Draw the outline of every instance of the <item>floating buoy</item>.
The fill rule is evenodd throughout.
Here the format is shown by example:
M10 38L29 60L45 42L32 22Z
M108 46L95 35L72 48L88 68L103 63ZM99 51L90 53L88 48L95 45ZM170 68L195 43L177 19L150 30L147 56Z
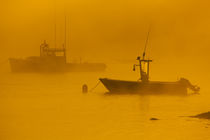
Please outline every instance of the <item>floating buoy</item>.
M82 87L82 91L83 93L87 93L88 91L88 87L85 83Z

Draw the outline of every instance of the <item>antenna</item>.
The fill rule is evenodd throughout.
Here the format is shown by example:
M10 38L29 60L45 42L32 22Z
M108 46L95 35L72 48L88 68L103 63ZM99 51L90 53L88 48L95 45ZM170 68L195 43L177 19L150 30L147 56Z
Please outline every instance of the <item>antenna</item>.
M67 44L66 41L67 32L66 29L67 31L67 26L66 21L67 23L66 16L66 10L65 8L64 15L64 23L65 21L64 26L64 31L65 29L64 34L64 49L65 61L66 63L66 47L67 49L66 44Z
M55 7L54 12L54 23L55 21L54 30L54 40L55 42L54 43L56 49L57 45L57 43L56 45L57 39L57 35L56 37L57 32L56 29L57 31L56 18L56 0L54 2L54 7L55 5L54 9Z
M148 43L150 32L150 28L151 30L150 26L149 28L146 41L143 54L143 61L144 59L146 54L146 50Z
M64 31L65 29L64 34L64 46L66 50L66 42L67 30L66 32L67 28L67 24L66 26L67 22L66 24L67 21L66 16L66 12L65 10L65 15L64 20L65 24L64 22L65 26L64 24Z

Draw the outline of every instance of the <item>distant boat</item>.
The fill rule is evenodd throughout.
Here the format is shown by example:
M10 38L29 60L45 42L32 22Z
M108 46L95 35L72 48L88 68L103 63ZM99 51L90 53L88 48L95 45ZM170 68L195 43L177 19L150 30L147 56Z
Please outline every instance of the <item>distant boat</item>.
M67 36L67 32L66 15L65 16L65 20L64 24L65 28L64 33L64 43L62 47L57 47L56 42L56 15L55 18L55 32L54 30L55 40L54 38L55 43L54 48L50 48L48 44L47 44L45 40L40 46L40 56L34 56L28 57L25 59L10 58L9 60L12 72L40 72L88 72L92 72L105 71L106 67L107 66L103 63L81 63L83 62L77 63L68 63L66 59Z
M12 72L90 72L105 71L106 67L107 66L103 63L67 63L66 58L66 51L65 47L61 48L50 48L48 44L44 41L44 42L40 47L40 56L35 56L29 57L25 59L21 59L11 58L9 60Z
M188 90L192 90L194 94L195 93L198 93L200 89L199 87L190 83L188 79L182 78L180 80L173 82L152 81L149 80L149 67L152 60L146 59L145 60L146 49L148 42L149 35L150 31L149 30L147 37L145 46L142 59L141 58L140 56L136 57L139 62L139 64L135 64L133 69L135 72L135 67L138 66L139 66L140 72L140 79L137 81L116 80L112 79L105 78L101 78L99 79L108 90L111 93L129 93L148 94L152 94L156 95L160 94L181 95L186 95L188 94Z

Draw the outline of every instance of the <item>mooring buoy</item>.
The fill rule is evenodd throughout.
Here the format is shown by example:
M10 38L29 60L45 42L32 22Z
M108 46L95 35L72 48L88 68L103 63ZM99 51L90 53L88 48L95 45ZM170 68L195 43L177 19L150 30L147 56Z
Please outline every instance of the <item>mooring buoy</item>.
M82 91L83 93L87 93L88 91L88 87L85 83L82 87Z

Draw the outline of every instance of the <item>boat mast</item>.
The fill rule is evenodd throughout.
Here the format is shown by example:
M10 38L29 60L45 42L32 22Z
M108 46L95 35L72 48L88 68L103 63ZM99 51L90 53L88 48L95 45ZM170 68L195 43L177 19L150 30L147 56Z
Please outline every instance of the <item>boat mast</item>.
M56 0L54 2L54 43L55 49L57 46L57 31L56 18Z
M150 32L150 26L149 28L146 40L144 49L143 54L143 61L144 59L146 54L146 50L148 43Z
M149 80L149 65L151 61L152 63L152 60L146 59L145 58L147 45L148 45L149 36L150 32L150 27L148 32L146 41L143 53L143 58L142 60L140 56L137 57L137 59L139 62L139 64L137 65L135 64L133 69L135 72L135 66L139 66L140 68L140 80L142 80L142 82L148 82ZM142 63L147 64L147 72L144 71L142 67Z
M144 50L143 55L143 61L144 59L146 54L146 50L148 43L150 32L151 28L149 26L149 28L146 41ZM150 61L145 62L147 63L147 74L149 80L149 70L150 66L149 68Z
M64 27L65 25L64 29L65 27L64 31L65 29L64 34L64 46L66 49L66 14L65 16L65 24Z
M64 23L65 21L64 26L64 52L65 62L66 64L66 47L67 49L66 45L67 43L66 42L67 30L66 32L67 28L66 21L67 23L66 18L66 11L64 11L64 15L65 13L64 18Z

